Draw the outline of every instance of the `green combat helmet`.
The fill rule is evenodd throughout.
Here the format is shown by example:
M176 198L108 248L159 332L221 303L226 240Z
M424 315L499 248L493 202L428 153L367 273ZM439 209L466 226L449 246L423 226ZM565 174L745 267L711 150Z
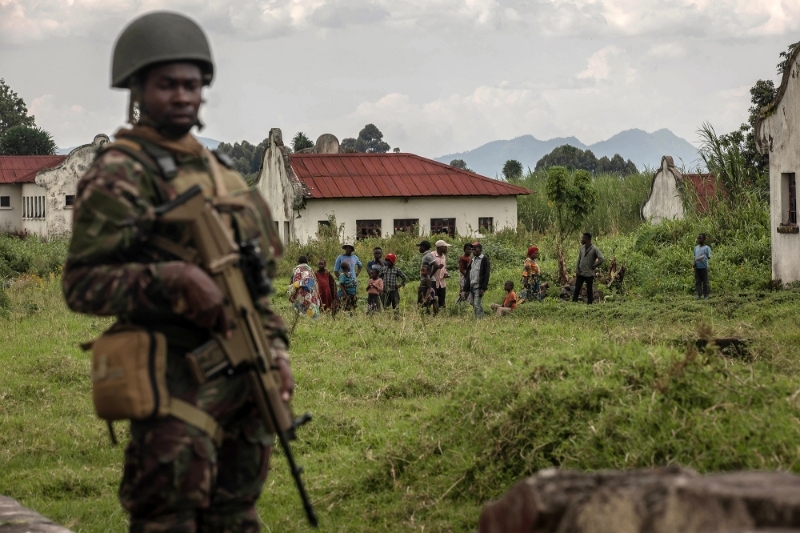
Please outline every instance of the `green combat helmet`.
M181 14L163 11L146 14L133 21L123 30L116 43L113 54L111 84L112 88L130 88L132 79L142 68L165 62L188 61L197 63L202 69L205 84L209 85L213 79L214 67L210 46L204 32L197 23Z

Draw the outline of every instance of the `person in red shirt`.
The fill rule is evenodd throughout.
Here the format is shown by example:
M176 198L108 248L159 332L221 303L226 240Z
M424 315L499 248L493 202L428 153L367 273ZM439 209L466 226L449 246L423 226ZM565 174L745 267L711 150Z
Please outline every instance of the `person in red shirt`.
M504 290L506 291L506 295L503 301L502 305L498 304L492 304L491 306L492 310L496 311L496 316L499 317L507 315L517 307L517 297L514 291L514 283L511 281L506 281L504 285Z
M326 261L323 257L318 260L318 269L316 273L317 283L319 291L320 301L320 311L329 311L334 310L337 303L337 286L336 281L332 274L326 270Z

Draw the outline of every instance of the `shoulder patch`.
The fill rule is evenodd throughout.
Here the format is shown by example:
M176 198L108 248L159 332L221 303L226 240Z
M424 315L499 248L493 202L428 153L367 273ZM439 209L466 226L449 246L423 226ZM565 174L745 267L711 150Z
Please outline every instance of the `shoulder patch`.
M218 162L220 163L229 169L234 169L235 166L233 161L230 156L216 149L212 151Z

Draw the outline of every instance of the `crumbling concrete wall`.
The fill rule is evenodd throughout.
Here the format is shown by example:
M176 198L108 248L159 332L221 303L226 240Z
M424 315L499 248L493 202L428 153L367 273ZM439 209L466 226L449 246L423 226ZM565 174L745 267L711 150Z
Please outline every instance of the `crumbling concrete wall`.
M653 470L584 473L570 471L546 470L517 484L500 499L485 506L480 518L478 533L756 533L763 532L800 533L800 476L783 472L738 472L702 476L691 470L670 467Z
M641 215L643 219L656 223L665 220L680 219L684 217L684 208L681 194L682 174L675 166L672 156L663 156L661 163L661 167L656 173L651 184L650 194L641 209Z
M268 142L263 154L260 169L255 184L266 200L270 208L279 233L285 243L296 238L295 219L299 212L303 208L307 192L295 175L289 163L289 152L283 143L281 129L273 128L269 131Z
M50 520L35 512L22 506L13 499L0 495L0 533L72 533L67 529L57 525Z
M797 179L800 174L800 152L797 148L800 144L800 47L796 47L788 59L781 84L778 89L775 100L765 108L755 125L756 144L760 152L769 155L770 194L770 214L772 261L772 279L781 281L785 284L800 280L800 234L797 223L792 223L789 218L791 189L790 183L794 184L795 194L795 209L797 205L796 195L799 190Z
M68 197L74 199L78 180L88 169L94 160L96 150L110 141L109 137L103 134L97 134L91 143L74 148L62 163L56 167L39 172L35 179L36 185L45 188L45 226L45 236L56 236L70 233L72 228L72 205L68 205Z

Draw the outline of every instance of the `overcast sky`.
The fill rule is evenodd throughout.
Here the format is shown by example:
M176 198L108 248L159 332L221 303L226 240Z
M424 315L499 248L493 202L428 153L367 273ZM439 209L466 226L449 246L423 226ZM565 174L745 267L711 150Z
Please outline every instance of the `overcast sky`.
M280 127L287 139L300 130L312 137L331 132L340 138L355 136L368 121L378 125L390 146L431 157L474 148L489 141L531 134L540 139L573 135L588 144L633 127L651 131L666 127L695 144L697 127L708 120L720 131L730 131L746 119L750 88L757 79L775 79L779 52L800 38L800 0L214 0L0 0L0 76L25 99L38 124L52 133L59 147L88 143L97 132L111 133L124 122L127 93L109 89L110 56L116 36L135 15L162 8L182 12L201 22L211 39L218 75L206 94L208 102L201 114L207 126L202 135L226 141L261 141L272 127Z

